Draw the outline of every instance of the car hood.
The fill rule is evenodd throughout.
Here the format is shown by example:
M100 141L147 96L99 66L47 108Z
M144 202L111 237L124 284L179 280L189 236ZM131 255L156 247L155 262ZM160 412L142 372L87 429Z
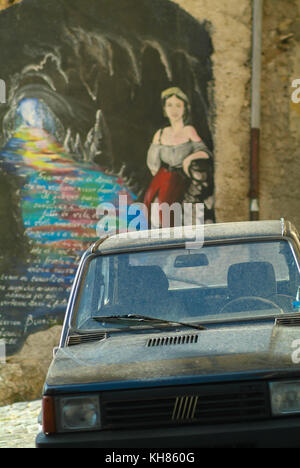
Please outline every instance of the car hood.
M100 383L106 386L128 386L131 382L156 385L180 379L204 380L226 375L240 373L251 375L261 373L275 376L278 372L287 374L300 369L300 335L298 326L281 326L270 324L256 325L251 324L246 326L234 326L198 331L180 331L153 333L124 333L98 341L69 347L59 348L49 369L46 381L48 386Z

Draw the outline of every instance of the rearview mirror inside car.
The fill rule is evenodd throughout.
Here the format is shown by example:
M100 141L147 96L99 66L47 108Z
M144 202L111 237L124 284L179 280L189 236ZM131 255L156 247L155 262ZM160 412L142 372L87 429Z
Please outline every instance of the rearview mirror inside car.
M174 267L177 268L190 267L205 266L209 264L207 256L204 254L190 254L188 255L183 255L177 256L174 263Z

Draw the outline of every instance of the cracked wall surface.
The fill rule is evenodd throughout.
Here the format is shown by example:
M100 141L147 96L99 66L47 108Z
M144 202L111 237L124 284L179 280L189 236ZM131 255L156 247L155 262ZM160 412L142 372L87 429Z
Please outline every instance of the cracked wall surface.
M262 127L261 150L261 163L260 167L261 175L261 214L262 218L283 217L294 221L299 230L300 224L299 206L300 194L300 104L292 103L291 94L294 89L290 86L293 80L300 77L300 1L287 1L277 2L273 0L269 0L265 3L264 14L262 72Z
M213 64L216 116L214 121L216 205L217 219L221 221L240 220L249 219L249 180L251 77L251 21L252 17L251 0L239 1L231 0L230 2L181 0L179 4L198 18L206 17L210 22L214 52L212 58ZM296 104L291 101L292 88L291 84L293 80L300 77L300 0L265 0L263 14L262 61L261 107L260 172L260 219L276 219L284 217L293 221L299 229L300 225L299 205L300 195L299 175L300 167L299 159L300 137L300 104Z

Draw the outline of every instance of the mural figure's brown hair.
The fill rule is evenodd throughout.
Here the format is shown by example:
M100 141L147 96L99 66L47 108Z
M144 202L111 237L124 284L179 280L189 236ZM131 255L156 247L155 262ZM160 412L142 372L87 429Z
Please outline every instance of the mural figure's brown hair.
M166 116L165 111L165 106L166 102L170 97L175 96L179 99L183 101L185 106L185 110L183 118L184 125L188 123L190 118L190 103L188 98L186 94L178 87L171 87L161 92L161 99L163 110L164 116Z

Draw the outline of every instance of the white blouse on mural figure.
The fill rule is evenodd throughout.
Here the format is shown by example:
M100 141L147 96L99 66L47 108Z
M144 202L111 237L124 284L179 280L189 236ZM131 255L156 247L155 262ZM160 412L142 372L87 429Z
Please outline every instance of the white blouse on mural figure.
M148 151L147 158L147 163L148 167L152 173L156 174L160 168L162 163L163 163L172 168L178 168L182 167L183 162L186 157L199 151L205 151L210 157L210 153L206 145L202 142L197 142L191 140L178 145L165 145L158 143L152 143Z

